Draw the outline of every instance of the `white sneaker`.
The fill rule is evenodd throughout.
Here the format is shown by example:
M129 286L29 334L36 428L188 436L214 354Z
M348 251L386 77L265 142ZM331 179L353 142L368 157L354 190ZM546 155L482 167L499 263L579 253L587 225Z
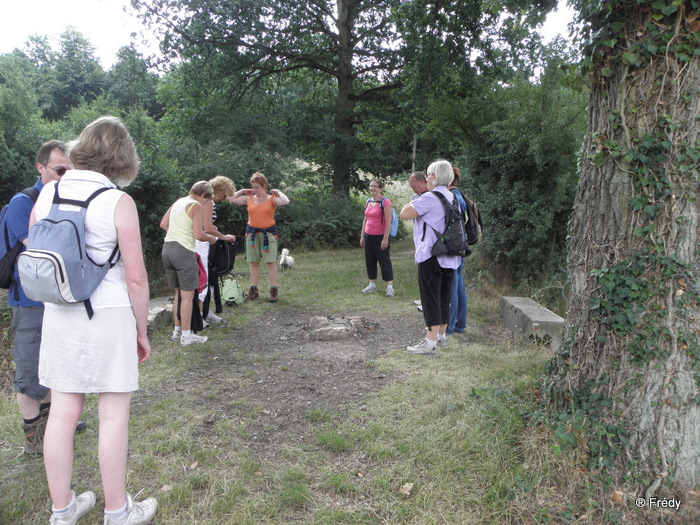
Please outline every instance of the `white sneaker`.
M395 295L395 291L392 287L392 289L387 289L386 293L386 297L394 297Z
M421 306L422 305L421 300L415 300L414 299L413 304L417 306Z
M128 493L126 494L127 502L127 508L128 516L125 522L118 525L144 525L151 522L157 510L157 502L154 497L148 498L140 502L134 502L132 496ZM106 516L104 518L104 525L117 525L117 522L113 521L110 517Z
M216 315L212 312L210 311L204 320L205 321L211 324L217 324L222 322L223 318Z
M175 341L179 341L181 338L182 332L180 331L173 331L170 337L170 340Z
M433 348L429 347L425 339L413 346L408 346L406 350L410 353L414 354L423 355L438 356L437 348Z
M448 340L446 339L439 339L438 337L436 347L439 348L447 348L448 346Z
M376 285L368 285L367 287L360 291L360 293L365 293L376 292L377 290Z
M188 336L181 336L180 341L181 346L188 346L195 343L204 343L208 340L208 336L202 336L192 333Z
M50 525L75 525L81 517L85 514L95 505L96 499L94 492L90 491L86 491L75 498L75 502L71 514L68 516L60 518L52 516L50 520Z

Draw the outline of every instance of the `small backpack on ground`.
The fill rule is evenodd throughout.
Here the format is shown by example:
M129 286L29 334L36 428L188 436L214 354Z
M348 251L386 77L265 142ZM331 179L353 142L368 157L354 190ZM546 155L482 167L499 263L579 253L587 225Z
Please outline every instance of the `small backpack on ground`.
M221 288L221 299L228 305L239 305L243 303L245 299L243 291L239 283L233 279L225 279L222 287Z
M452 203L448 202L447 198L441 193L437 191L431 191L442 203L445 216L445 228L442 233L436 231L437 239L431 251L434 256L446 255L466 257L471 254L471 249L468 243L465 228L464 220L457 199L453 198ZM425 228L426 224L424 223L423 239L425 236Z
M460 193L466 204L466 213L462 215L465 222L465 229L467 236L469 246L474 246L481 240L483 233L483 224L477 204L464 195L458 188L452 188Z
M398 228L399 224L398 220L398 216L393 206L392 207L392 219L390 229L390 236L395 238L398 233ZM383 202L387 197L383 196L381 200L379 201L380 205L380 209L381 223L385 222L384 221L383 206ZM367 207L372 199L371 197L367 199L365 207Z
M60 183L57 183L51 209L46 217L36 222L30 230L26 249L18 257L18 270L21 284L27 297L33 300L57 304L69 304L83 302L90 319L94 313L89 298L112 266L117 263L119 256L117 245L107 261L99 264L92 260L86 250L86 237L85 219L88 206L93 199L110 188L104 187L97 190L84 201L60 198L59 193ZM58 204L67 204L79 207L77 211L60 210Z
M4 206L0 212L0 234L2 237L2 242L0 242L0 288L8 290L14 281L14 271L15 263L19 254L25 246L22 242L17 242L14 246L10 246L9 233L9 228L7 224L7 215L9 203ZM39 194L39 190L33 187L24 189L21 193L25 194L35 203ZM19 300L19 296L17 288L15 286L15 300Z

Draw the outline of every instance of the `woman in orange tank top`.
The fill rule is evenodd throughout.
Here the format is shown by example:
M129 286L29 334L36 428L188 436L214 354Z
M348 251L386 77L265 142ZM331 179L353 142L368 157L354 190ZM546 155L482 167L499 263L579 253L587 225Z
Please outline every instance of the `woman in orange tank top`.
M270 194L266 193L268 182L264 174L256 172L250 178L252 188L237 190L229 201L236 204L247 205L249 220L246 228L245 247L245 256L250 265L251 282L248 295L251 300L259 297L258 288L260 261L266 263L270 282L270 302L277 302L278 298L277 279L277 256L278 238L274 216L277 207L289 204L289 198L281 191L277 189L270 190Z

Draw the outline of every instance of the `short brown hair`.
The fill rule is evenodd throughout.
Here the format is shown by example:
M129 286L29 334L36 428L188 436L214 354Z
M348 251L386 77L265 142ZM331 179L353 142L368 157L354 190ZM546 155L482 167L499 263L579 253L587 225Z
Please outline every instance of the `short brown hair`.
M268 181L264 174L260 173L261 172L256 172L251 176L250 181L251 185L255 183L256 183L265 188L268 186Z
M225 195L225 197L229 198L233 196L236 190L235 185L231 179L227 177L219 175L210 180L209 183L211 184L214 194Z
M58 149L60 151L64 154L67 154L68 147L67 144L62 141L58 140L51 140L41 145L39 149L36 156L36 163L44 165L48 162L51 154L54 149Z
M213 189L210 183L206 181L202 180L195 183L191 188L189 193L193 195L200 196L209 199L213 199Z
M103 174L113 182L124 187L134 180L138 172L140 162L134 142L124 124L117 117L109 116L103 116L87 125L79 137L69 144L69 157L75 168L94 171Z

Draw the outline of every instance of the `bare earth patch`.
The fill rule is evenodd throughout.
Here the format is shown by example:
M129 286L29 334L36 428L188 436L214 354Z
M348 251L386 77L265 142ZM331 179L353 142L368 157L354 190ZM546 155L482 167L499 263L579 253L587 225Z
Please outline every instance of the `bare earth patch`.
M324 335L313 334L320 315L289 313L279 309L269 321L262 318L249 324L244 330L234 329L226 325L207 328L204 333L212 335L220 331L233 346L213 340L194 367L165 385L159 385L156 391L142 388L133 400L134 418L144 403L156 401L162 397L181 398L201 420L197 440L205 440L208 446L227 445L211 441L217 439L211 429L222 418L247 422L246 432L236 441L260 460L274 459L284 447L307 446L312 442L309 414L313 411L341 417L351 409L361 406L367 396L402 378L379 370L371 363L394 349L401 349L421 337L421 318L419 313L390 317L375 317L366 313L327 317L332 326L355 325L354 333L345 339L333 340L317 340ZM482 337L501 341L511 335L504 329L492 326ZM194 346L182 350L188 352L201 352ZM182 351L178 348L155 351Z

